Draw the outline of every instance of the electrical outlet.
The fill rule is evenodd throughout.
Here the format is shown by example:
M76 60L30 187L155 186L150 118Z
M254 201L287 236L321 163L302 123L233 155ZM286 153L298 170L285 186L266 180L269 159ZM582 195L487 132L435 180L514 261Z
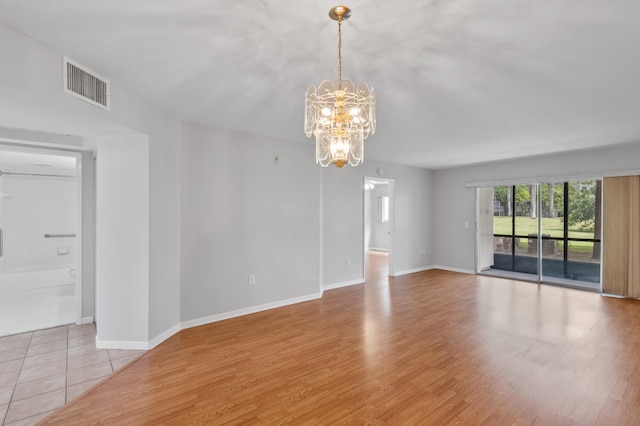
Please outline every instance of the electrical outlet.
M249 275L249 285L255 285L256 283L256 279L255 275Z
M279 157L278 155L274 155L273 158L274 165L275 164L279 164Z
M351 260L350 258L346 258L346 262L345 260L346 266L351 266Z

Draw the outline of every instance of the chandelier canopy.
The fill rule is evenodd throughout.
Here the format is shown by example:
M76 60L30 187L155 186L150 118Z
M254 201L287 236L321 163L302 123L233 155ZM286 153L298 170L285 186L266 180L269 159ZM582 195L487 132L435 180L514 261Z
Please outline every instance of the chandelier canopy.
M305 133L307 137L316 136L316 162L326 168L330 163L340 168L347 164L355 166L363 161L364 153L363 140L375 133L376 125L376 110L375 91L362 81L356 86L351 80L342 80L341 45L341 27L342 21L349 18L352 13L347 6L335 6L329 13L330 18L338 22L338 80L323 80L317 88L313 84L306 90Z

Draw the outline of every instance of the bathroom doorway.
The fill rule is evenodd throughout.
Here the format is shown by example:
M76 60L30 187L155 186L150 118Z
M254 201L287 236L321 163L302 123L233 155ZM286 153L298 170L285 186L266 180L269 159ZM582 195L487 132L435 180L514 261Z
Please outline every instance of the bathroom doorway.
M82 209L82 154L74 152L0 145L0 336L81 322Z

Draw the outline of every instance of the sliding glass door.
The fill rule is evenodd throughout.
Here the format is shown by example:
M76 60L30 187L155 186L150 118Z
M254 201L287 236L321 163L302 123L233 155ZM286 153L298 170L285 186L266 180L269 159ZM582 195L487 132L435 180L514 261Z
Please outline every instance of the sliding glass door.
M586 180L571 182L548 182L507 186L498 186L490 188L493 195L493 222L490 232L485 220L479 223L479 236L493 232L493 245L478 244L479 258L486 259L492 254L494 263L489 267L479 267L479 272L512 277L596 289L600 288L601 180ZM488 188L481 188L477 194L488 194Z
M542 241L541 275L543 281L595 289L600 290L601 231L601 204L602 190L601 179L556 183L541 183L541 189L543 204L543 214L541 231Z
M539 232L537 214L537 185L527 185L503 186L494 187L494 220L493 224L494 238L494 265L490 269L530 275L537 280L538 273L538 260L536 256L536 245Z

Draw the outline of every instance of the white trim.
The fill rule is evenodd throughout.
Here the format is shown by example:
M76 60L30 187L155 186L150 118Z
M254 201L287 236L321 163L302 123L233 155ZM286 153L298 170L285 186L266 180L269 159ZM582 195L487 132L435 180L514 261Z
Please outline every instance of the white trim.
M395 217L396 197L395 193L396 187L395 179L386 179L389 183L390 210L389 213L389 233L390 231L389 239L388 274L396 274L395 265L395 241Z
M359 279L348 281L337 283L325 285L321 286L323 291L331 290L344 287L361 284L365 283L365 280L361 278L362 279Z
M321 298L323 294L319 293L278 301L232 311L183 322L180 325L181 329L185 329L198 326L220 321L233 318L251 314L290 305L317 299Z
M560 182L582 180L598 180L604 177L633 176L640 175L640 169L632 169L630 170L614 171L591 173L585 173L569 175L547 176L538 177L516 178L501 179L482 181L475 181L465 182L465 187L480 187L503 186L538 183Z
M395 179L376 177L378 178L365 176L364 175L363 180L362 195L363 193L362 206L362 229L363 233L362 244L363 259L362 266L362 270L363 282L366 281L366 262L367 250L372 250L385 251L389 253L388 260L388 274L393 277L395 273L394 238L395 238ZM365 247L365 239L366 231L365 227L366 221L364 217L366 199L367 195L364 186L368 181L385 182L389 185L389 247L387 250ZM330 287L334 289L339 287Z
M422 267L406 270L396 272L394 275L389 275L394 277L411 274L415 273L422 272L436 268L433 264L429 266Z
M180 331L182 328L180 324L176 324L170 328L149 341L148 344L148 348L149 350L154 348L161 343Z
M83 317L81 320L81 324L89 324L94 322L94 317L92 316L86 316L88 317Z
M290 305L304 302L321 298L323 293L319 292L314 294L278 301L237 310L182 322L173 326L147 342L125 341L102 341L96 335L96 347L102 349L150 350L154 348L180 331L186 329L255 313Z
M84 174L81 153L76 152L72 154L76 160L76 192L75 196L76 206L76 238L75 242L76 256L75 268L76 267L75 287L74 298L75 296L76 320L76 324L82 324L83 318L83 246L84 235L83 232L83 227L85 220L83 216L84 205L83 198L83 188Z
M323 236L324 228L324 218L323 209L324 211L323 177L324 175L322 171L323 167L318 167L319 179L319 222L318 226L319 236L318 247L319 251L318 258L318 291L321 295L323 291L322 288L324 277L324 252L323 254L324 246L324 240Z
M140 342L132 341L102 341L96 335L96 348L101 349L112 349L135 350L149 350L149 342L139 341Z
M626 298L627 297L619 295L606 293L601 293L601 296L606 297L608 297L622 299Z
M438 269L447 271L473 275L477 274L472 270L459 268L450 267L439 265L435 265L434 264L433 269Z
M84 141L83 137L79 136L58 134L34 130L17 128L0 127L0 141L16 144L25 144L29 146L37 145L47 147L58 147L68 149L80 150L83 149Z

